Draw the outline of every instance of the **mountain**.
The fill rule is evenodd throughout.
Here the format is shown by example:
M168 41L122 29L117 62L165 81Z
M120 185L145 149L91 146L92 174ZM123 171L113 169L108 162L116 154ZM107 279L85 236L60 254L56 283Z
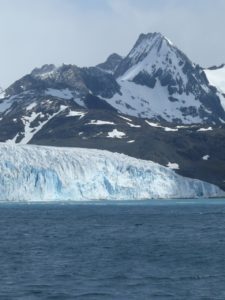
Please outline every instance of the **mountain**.
M38 102L45 101L44 97L54 97L61 100L71 100L65 104L70 108L72 102L78 106L87 109L95 108L102 109L111 109L127 115L162 122L168 122L174 124L220 124L225 121L225 113L222 107L220 98L215 89L209 83L203 69L193 63L175 46L165 37L159 33L141 34L133 48L127 56L123 58L116 54L111 55L105 62L94 67L86 68L79 68L74 65L63 65L59 67L48 65L36 69L13 84L5 92L6 97L0 106L0 111L5 112L12 105L19 102L28 102L32 99ZM53 106L53 111L56 112Z
M183 124L220 122L220 119L224 121L224 111L221 105L220 100L216 93L209 85L204 72L201 68L190 61L187 56L183 53L165 37L159 33L142 34L126 58L122 60L115 72L118 84L121 86L120 90L120 94L115 94L108 102L122 112L130 115L157 120L165 120L169 122Z
M111 55L105 62L94 67L81 68L71 64L58 66L47 64L34 70L9 86L0 96L0 142L5 142L9 144L29 144L103 149L124 154L141 159L150 160L165 166L173 167L177 173L183 176L199 179L216 185L225 190L225 155L223 150L225 146L225 118L223 93L218 83L211 80L209 74L220 73L221 81L223 77L222 71L224 67L205 69L191 62L189 58L165 37L157 32L150 34L141 34L130 53L124 58L116 54Z
M215 186L201 181L181 177L171 170L149 161L142 161L120 154L113 154L106 151L82 149L51 148L34 146L16 146L0 144L0 201L31 201L32 194L32 201L83 200L133 200L167 198L219 197L225 195L225 193Z

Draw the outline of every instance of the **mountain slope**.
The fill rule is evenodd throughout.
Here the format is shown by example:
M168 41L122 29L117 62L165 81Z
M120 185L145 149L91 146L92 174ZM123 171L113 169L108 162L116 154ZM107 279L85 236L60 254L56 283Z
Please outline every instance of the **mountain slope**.
M224 196L225 193L213 185L196 180L189 179L181 177L171 170L149 161L142 161L119 154L115 154L105 151L93 150L39 147L35 146L13 146L0 144L0 201L35 201L70 200L74 201L79 200L138 200L142 199L210 197Z
M108 102L122 112L134 116L177 123L189 124L196 123L220 123L220 119L225 120L224 111L221 106L219 97L209 85L205 75L201 68L193 63L176 47L166 38L159 33L141 35L131 51L126 58L122 60L115 72L115 75L120 86L120 93L115 94Z
M214 67L207 69L204 70L208 79L210 84L214 86L221 92L224 94L225 94L225 66L224 64L219 67Z
M216 88L218 92L218 96L220 97L221 103L225 111L225 66L224 64L219 67L214 67L207 69L204 70L205 73L210 84Z

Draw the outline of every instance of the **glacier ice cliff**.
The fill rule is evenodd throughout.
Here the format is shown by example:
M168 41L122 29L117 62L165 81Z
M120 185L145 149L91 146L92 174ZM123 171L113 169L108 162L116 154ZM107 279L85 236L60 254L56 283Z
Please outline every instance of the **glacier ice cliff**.
M98 150L74 148L61 148L26 145L13 145L0 143L0 201L44 201L67 200L133 200L157 198L182 198L205 197L217 197L224 196L224 192L217 187L211 184L197 180L187 178L177 175L174 171L170 169L149 161L140 160L121 154Z

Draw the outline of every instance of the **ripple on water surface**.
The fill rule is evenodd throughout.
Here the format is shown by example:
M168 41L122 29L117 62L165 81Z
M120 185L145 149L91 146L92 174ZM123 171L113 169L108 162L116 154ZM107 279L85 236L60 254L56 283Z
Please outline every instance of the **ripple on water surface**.
M177 299L225 299L224 279L225 275L225 201L218 199L213 200L183 200L116 203L99 203L95 206L88 203L84 205L38 204L29 205L25 204L0 204L0 264L1 268L0 285L0 299L6 300L61 299L120 299Z

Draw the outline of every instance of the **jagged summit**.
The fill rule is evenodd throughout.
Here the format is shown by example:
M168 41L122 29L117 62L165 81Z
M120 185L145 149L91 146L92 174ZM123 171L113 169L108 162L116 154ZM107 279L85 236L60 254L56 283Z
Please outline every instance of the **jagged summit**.
M213 90L209 86L208 81L203 71L199 66L195 64L167 38L160 33L149 33L147 34L141 34L134 46L127 56L123 59L116 70L114 75L121 87L120 94L115 95L111 101L116 108L124 113L140 117L147 117L159 120L163 119L170 122L185 123L218 122L218 117L225 121L224 111L221 106L220 100Z
M142 48L144 46L146 51L148 51L153 47L157 47L159 52L161 47L164 42L168 45L173 47L173 43L166 37L162 34L158 32L156 32L154 33L140 34L140 35L131 52L136 48L140 46L140 44ZM143 52L143 49L142 50Z
M105 62L97 65L97 67L109 73L113 74L118 66L122 60L123 58L119 55L115 53L114 53L110 55Z
M160 33L149 33L147 34L141 34L138 39L134 46L125 59L121 62L116 71L115 74L116 77L120 77L124 75L125 79L133 79L140 71L144 71L148 73L153 73L159 69L169 70L173 71L174 67L174 64L181 68L186 62L192 64L188 57L183 53L167 38Z
M38 76L42 77L46 77L50 75L49 74L53 73L57 68L56 67L54 64L46 64L44 65L40 68L35 68L31 73L31 75L38 77Z

